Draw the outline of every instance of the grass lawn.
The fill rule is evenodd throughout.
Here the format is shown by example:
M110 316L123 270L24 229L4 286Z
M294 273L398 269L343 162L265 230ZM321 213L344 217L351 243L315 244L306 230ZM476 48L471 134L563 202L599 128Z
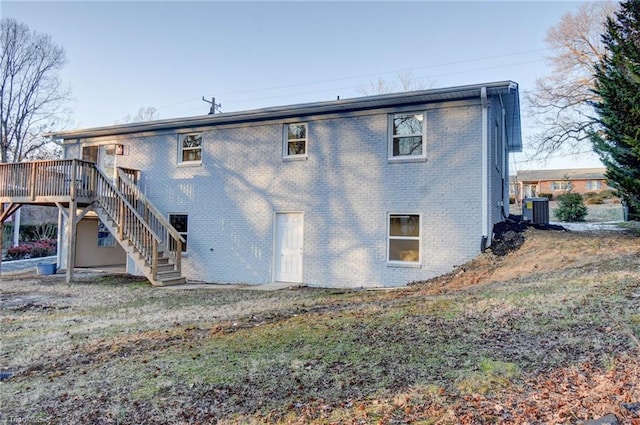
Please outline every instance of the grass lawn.
M640 376L640 239L636 232L569 232L528 230L523 248L500 258L487 253L446 276L390 291L364 291L301 289L267 292L237 289L184 289L152 288L143 280L114 276L88 279L66 286L61 275L2 279L0 370L14 371L14 376L0 383L0 423L71 424L140 424L281 423L285 424L376 423L470 424L483 423L575 424L613 412L623 423L640 424Z

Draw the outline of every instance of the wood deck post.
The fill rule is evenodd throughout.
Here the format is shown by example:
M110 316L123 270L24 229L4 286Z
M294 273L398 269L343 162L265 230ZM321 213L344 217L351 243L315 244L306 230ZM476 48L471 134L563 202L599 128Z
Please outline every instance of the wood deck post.
M179 238L177 241L176 261L175 264L177 270L181 270L181 266L182 248L182 242Z
M2 263L1 249L3 245L4 227L4 222L14 213L22 206L22 204L18 204L11 202L5 207L4 203L0 202L0 270Z
M72 162L71 174L71 178L70 195L71 201L75 201L76 200L77 182L76 184L77 176L77 167L78 163L76 159L73 159Z
M2 256L3 239L4 231L4 219L3 217L0 221L0 278L1 276ZM4 203L0 201L0 216L4 216Z
M158 258L158 244L157 240L153 237L152 246L153 244L152 257L152 275L154 282L157 281Z
M125 207L124 203L121 199L119 202L119 215L118 232L118 237L120 241L124 241L124 228L126 219L125 212Z
M29 176L30 174L29 188L31 199L33 202L36 198L36 171L37 163L31 163L30 166L30 171Z
M70 284L73 277L75 264L76 244L76 237L77 227L76 216L77 204L75 200L72 200L69 204L67 219L68 220L67 225L68 225L67 232L67 258L66 279L66 283Z

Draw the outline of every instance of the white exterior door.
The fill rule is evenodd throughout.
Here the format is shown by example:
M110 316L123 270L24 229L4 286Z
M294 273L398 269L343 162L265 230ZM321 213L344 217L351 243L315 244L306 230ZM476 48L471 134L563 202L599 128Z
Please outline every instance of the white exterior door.
M276 213L275 243L275 269L274 280L280 282L287 282L302 283L303 236L303 213Z

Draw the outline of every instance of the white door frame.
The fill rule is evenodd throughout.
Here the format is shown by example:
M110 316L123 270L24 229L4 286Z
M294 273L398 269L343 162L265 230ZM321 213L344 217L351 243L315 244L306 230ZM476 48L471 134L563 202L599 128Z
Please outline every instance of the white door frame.
M303 211L295 210L287 210L283 211L274 211L273 220L273 245L272 268L272 282L277 282L276 278L278 265L277 263L279 259L280 254L278 251L278 239L278 215L289 214L300 214L302 217L301 233L302 231L302 249L300 263L301 261L300 282L290 282L293 283L302 283L304 270L304 230L305 214Z

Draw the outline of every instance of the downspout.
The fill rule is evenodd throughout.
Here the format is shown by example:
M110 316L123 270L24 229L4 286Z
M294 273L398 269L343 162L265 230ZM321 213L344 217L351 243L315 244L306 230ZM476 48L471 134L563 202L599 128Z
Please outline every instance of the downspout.
M488 181L488 106L487 91L486 87L482 87L480 92L482 107L482 204L482 227L481 250L482 252L488 247L487 243L489 242L488 237L489 230L488 229L489 213L488 190L489 192Z
M503 219L508 219L510 206L509 181L509 163L508 161L510 152L507 147L508 145L506 127L506 110L503 101L502 96L500 96L501 112L501 144L500 146L502 158L502 181L503 189L502 209ZM505 185L507 189L505 192Z

